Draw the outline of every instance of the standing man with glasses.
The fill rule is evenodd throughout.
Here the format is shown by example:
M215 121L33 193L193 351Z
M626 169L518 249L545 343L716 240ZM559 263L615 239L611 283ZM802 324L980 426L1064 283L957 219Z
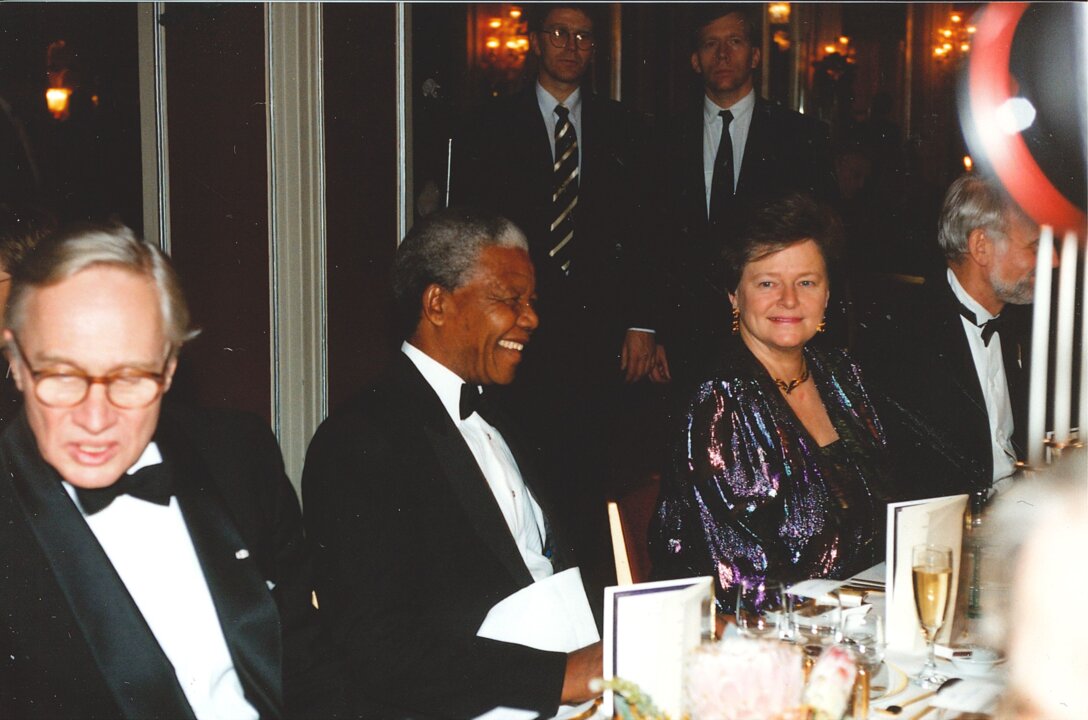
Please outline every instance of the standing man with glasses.
M338 713L341 695L318 632L297 498L285 476L275 439L261 423L238 415L163 408L162 395L170 388L181 346L195 334L178 280L164 255L122 226L84 225L48 237L16 268L3 335L15 382L24 395L24 408L0 439L0 718L267 718L306 715L330 717Z
M522 420L553 466L553 476L567 479L566 496L583 517L587 536L579 541L601 555L584 559L608 566L603 490L610 471L609 453L624 403L633 401L639 390L623 387L647 378L656 358L656 265L648 255L652 184L648 163L648 125L640 115L592 92L586 79L602 39L593 6L552 5L528 6L531 57L537 68L536 81L513 96L499 98L486 108L461 146L460 164L455 156L452 181L456 202L477 205L509 218L526 233L538 279L542 325L509 395Z

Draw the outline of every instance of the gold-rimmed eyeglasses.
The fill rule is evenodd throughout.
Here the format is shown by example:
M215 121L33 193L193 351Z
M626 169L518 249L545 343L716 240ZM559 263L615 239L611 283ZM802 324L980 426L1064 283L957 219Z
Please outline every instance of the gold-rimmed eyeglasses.
M566 27L562 26L553 26L548 28L544 28L542 33L547 36L554 47L562 49L567 48L573 37L575 49L583 50L592 49L595 45L595 40L592 32L579 30L573 31Z
M162 394L166 379L166 370L170 360L169 354L161 371L156 373L134 368L122 368L103 376L92 376L77 368L61 370L37 370L31 366L17 338L13 334L12 339L14 348L21 362L25 365L33 380L35 396L43 405L54 408L71 408L85 401L93 384L104 384L108 401L120 409L138 409L148 406Z

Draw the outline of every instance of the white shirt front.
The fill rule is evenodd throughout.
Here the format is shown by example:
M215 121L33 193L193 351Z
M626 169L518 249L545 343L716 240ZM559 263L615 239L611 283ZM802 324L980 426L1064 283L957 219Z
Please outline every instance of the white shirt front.
M729 110L733 116L729 129L733 152L734 190L738 186L747 137L751 124L756 98L754 89L743 98L729 108L722 108L704 95L704 136L703 149L706 208L709 218L710 198L715 161L721 140L723 118L718 114L723 110Z
M85 518L175 671L180 685L197 718L201 720L255 720L260 716L246 699L222 631L211 595L176 497L166 507L122 494L105 508ZM157 445L152 441L128 473L162 461ZM82 512L74 487L64 482L64 487Z
M499 431L475 413L462 420L460 416L460 393L464 380L440 363L405 341L400 349L413 363L434 390L470 449L485 478L528 569L535 581L552 575L554 571L550 559L544 555L546 532L542 510L525 486L520 470L508 446Z
M982 341L982 328L961 315L961 320L981 387L989 420L993 466L992 482L996 482L1013 474L1015 470L1016 455L1011 442L1014 424L1007 379L1003 360L1000 332L993 335L988 346ZM955 296L966 308L975 314L977 323L982 324L994 317L969 295L959 282L950 267L947 271L948 281Z

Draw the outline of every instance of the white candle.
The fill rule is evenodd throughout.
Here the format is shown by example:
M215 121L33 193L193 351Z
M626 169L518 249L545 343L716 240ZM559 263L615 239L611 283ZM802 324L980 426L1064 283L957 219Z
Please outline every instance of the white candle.
M1044 450L1047 391L1047 372L1053 249L1053 229L1045 224L1041 229L1037 259L1034 298L1028 416L1026 437L1029 467L1037 469L1044 465Z
M1081 314L1082 320L1081 329L1080 398L1078 408L1078 437L1081 443L1088 444L1088 248L1086 248L1085 257L1082 266L1082 275Z
M1065 235L1061 246L1057 311L1057 328L1054 388L1054 440L1062 447L1070 441L1070 424L1072 393L1074 314L1077 248L1075 234L1069 230Z

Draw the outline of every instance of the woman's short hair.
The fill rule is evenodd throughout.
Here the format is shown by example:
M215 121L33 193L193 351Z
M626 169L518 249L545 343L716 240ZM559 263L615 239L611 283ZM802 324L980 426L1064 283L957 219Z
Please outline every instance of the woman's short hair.
M520 229L504 217L465 207L452 207L428 215L416 222L398 248L392 270L392 287L397 310L398 326L405 339L415 332L421 316L423 292L433 283L452 291L466 284L484 247L510 247L528 251L528 242Z
M727 244L722 254L727 290L736 291L745 267L750 263L803 241L813 240L830 271L836 259L842 235L841 223L831 209L819 203L807 194L795 193L756 207L750 212L734 242Z
M131 229L119 223L84 222L68 226L45 238L15 268L5 323L17 336L23 327L27 298L32 290L54 285L84 270L97 266L117 267L152 280L158 296L166 335L175 353L199 332L191 326L189 309L177 275L166 256L155 246L138 238Z

